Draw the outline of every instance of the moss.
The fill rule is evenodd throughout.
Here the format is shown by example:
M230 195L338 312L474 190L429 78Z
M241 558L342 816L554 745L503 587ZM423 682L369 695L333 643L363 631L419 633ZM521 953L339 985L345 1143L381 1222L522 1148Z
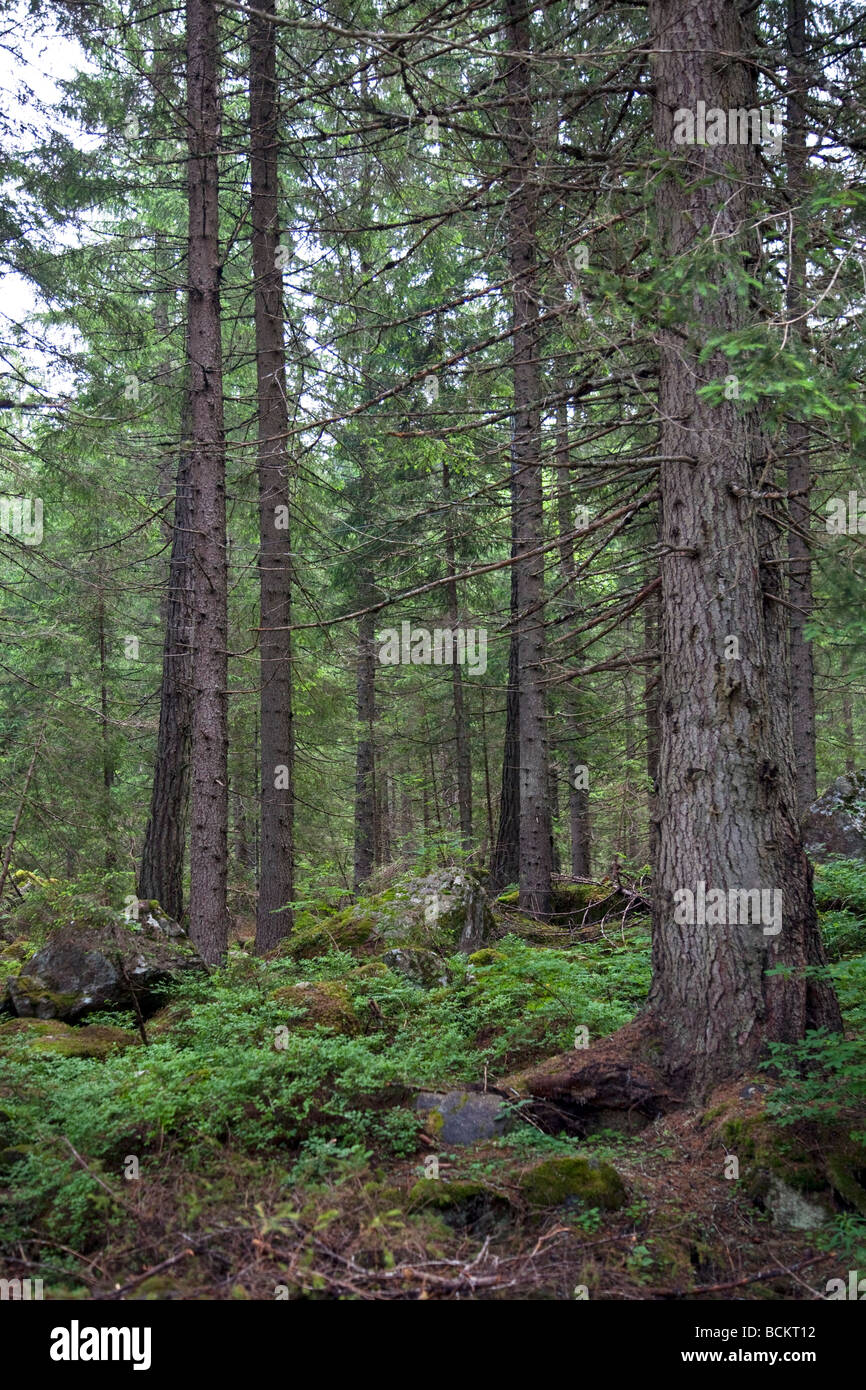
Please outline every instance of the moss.
M480 1182L464 1181L446 1181L423 1178L414 1184L409 1194L409 1206L414 1207L430 1207L440 1210L462 1205L476 1198L488 1196L495 1197L499 1196Z
M371 913L360 913L354 905L333 916L311 922L295 929L278 947L276 954L296 960L311 959L324 955L335 949L350 952L360 951L367 947L375 933L376 919Z
M339 981L325 981L317 984L303 984L283 987L274 992L273 999L280 1005L302 1012L302 1018L291 1023L292 1027L301 1031L318 1026L326 1027L340 1034L352 1034L359 1030L360 1024L352 1005L346 985Z
M728 1149L739 1158L748 1161L754 1158L756 1153L756 1144L754 1135L751 1131L756 1127L757 1121L755 1117L749 1119L738 1117L733 1117L725 1122L721 1128L721 1135ZM718 1115L719 1111L714 1113Z
M495 1235L502 1238L513 1223L515 1215L511 1202L506 1196L480 1182L422 1179L414 1185L409 1194L409 1208L429 1218L438 1218L453 1230L468 1232L477 1237Z
M866 1191L861 1176L866 1168L866 1157L861 1146L852 1151L834 1152L827 1157L826 1162L827 1172L834 1189L845 1202L862 1216L866 1216Z
M437 1109L433 1108L425 1112L424 1117L424 1129L431 1137L435 1138L441 1131L444 1125L444 1115Z
M12 1054L26 1052L27 1056L55 1056L103 1059L111 1053L140 1043L137 1035L124 1029L102 1025L76 1027L54 1020L18 1018L0 1026L0 1051Z
M166 1275L154 1275L143 1281L138 1287L137 1291L132 1298L150 1301L161 1300L168 1300L175 1296L180 1296L182 1291L174 1278Z
M30 959L35 952L34 944L28 938L20 937L2 947L0 951L0 960L16 961L22 963Z
M505 953L492 948L484 948L469 955L468 960L471 965L478 966L486 966L494 964L498 961L506 959Z
M50 1016L56 1017L68 1011L76 1004L80 996L74 992L69 993L49 990L41 981L38 976L17 975L14 985L16 998L27 1002L38 1016L41 1009L44 1016L46 1007L51 1010Z
M519 1182L520 1192L532 1206L580 1205L615 1210L623 1206L627 1198L626 1189L618 1173L610 1164L578 1156L570 1157L556 1157L546 1160L523 1174Z
M380 960L373 960L348 972L342 979L350 984L355 982L364 983L389 976L388 967Z

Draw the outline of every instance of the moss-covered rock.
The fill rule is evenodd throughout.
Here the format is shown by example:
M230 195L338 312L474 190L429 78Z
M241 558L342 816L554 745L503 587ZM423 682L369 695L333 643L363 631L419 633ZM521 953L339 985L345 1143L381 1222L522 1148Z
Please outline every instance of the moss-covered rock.
M392 948L383 955L383 961L387 968L420 988L429 989L446 986L450 979L448 968L442 957L433 951L415 947Z
M866 769L839 777L824 794L810 806L803 828L804 844L808 853L820 859L836 854L847 858L866 859Z
M375 959L348 972L341 978L349 985L356 984L365 985L374 981L389 978L389 969L383 960Z
M816 1229L845 1204L866 1216L866 1190L861 1179L866 1167L866 1146L852 1137L849 1124L824 1125L819 1132L806 1126L779 1126L760 1109L741 1114L731 1113L731 1104L704 1118L716 1127L726 1152L738 1158L743 1189L751 1200L768 1212L775 1225L789 1229ZM763 1095L764 1088L753 1088Z
M50 1021L31 1018L18 1018L0 1025L0 1053L10 1055L73 1057L103 1059L111 1053L138 1045L140 1041L136 1034L120 1028L102 1025L74 1027L55 1020Z
M359 1031L360 1023L354 1011L349 993L345 985L339 981L325 981L316 984L306 983L283 987L277 990L272 997L279 1005L292 1011L300 1011L300 1018L289 1020L289 1027L299 1031L321 1026L346 1036Z
M355 954L375 950L374 936L376 925L375 915L368 911L361 911L353 905L338 913L305 923L295 928L291 935L282 941L276 951L277 955L295 960L312 959L325 954L332 950L338 950Z
M473 966L477 966L486 967L507 959L504 952L491 948L484 948L480 950L472 953L468 958L468 962Z
M610 1164L591 1158L581 1156L552 1157L523 1173L519 1181L519 1190L529 1204L536 1207L567 1206L592 1207L614 1210L621 1208L627 1200L627 1192L621 1177Z
M19 1016L74 1022L97 1010L138 1007L145 1017L154 1012L164 1003L164 992L177 980L191 972L204 970L202 958L178 925L148 912L139 920L122 920L108 908L99 908L106 920L81 922L73 919L52 931L46 945L22 966L19 974L9 976L6 987L13 1011Z
M506 1196L485 1184L471 1181L447 1181L436 1179L422 1179L411 1188L408 1201L410 1210L436 1213L451 1229L468 1231L476 1237L489 1235L502 1230L515 1219L515 1213L510 1201Z
M476 877L461 869L449 868L393 884L383 891L334 913L300 921L291 935L277 947L277 954L297 960L314 958L336 949L365 957L393 949L421 948L446 955L459 951L468 953L483 946L496 927L483 887Z

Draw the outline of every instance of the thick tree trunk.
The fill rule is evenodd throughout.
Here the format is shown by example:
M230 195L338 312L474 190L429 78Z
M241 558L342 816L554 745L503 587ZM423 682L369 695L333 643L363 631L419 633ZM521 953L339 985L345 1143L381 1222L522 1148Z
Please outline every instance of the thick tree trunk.
M519 902L524 910L543 916L549 914L552 870L545 693L543 680L544 618L543 497L540 445L539 300L536 243L537 194L535 188L535 150L533 137L529 24L524 0L506 0L507 66L508 260L512 289L514 411L512 441L515 491L515 533L518 623L517 632L520 768Z
M664 264L688 266L713 228L715 289L683 303L686 327L660 329L661 454L671 460L661 465L663 654L660 731L659 858L656 880L650 1020L662 1039L664 1067L673 1079L700 1092L755 1065L769 1040L794 1041L816 1025L840 1026L833 990L804 978L807 966L822 961L808 866L798 825L791 742L782 732L788 709L778 710L779 623L764 612L780 606L763 600L758 505L749 494L758 482L763 450L757 423L728 399L713 407L699 395L700 388L732 370L721 352L700 361L701 348L714 336L743 326L745 306L728 279L753 251L749 202L759 178L753 146L674 145L673 116L678 109L750 107L751 88L742 55L746 45L738 11L725 0L650 0L656 142L672 156L656 193ZM723 890L724 902L701 914L701 898L712 889ZM758 922L741 895L763 889ZM782 964L793 966L790 977L768 976L767 970ZM686 892L693 894L691 923Z
M190 935L208 963L218 963L227 949L228 922L226 905L228 809L227 741L227 592L225 470L220 299L218 139L219 127L217 15L213 0L187 0L187 59L189 240L188 245L191 442L189 472L193 560L193 621L192 807L190 849Z
M282 273L278 261L278 119L276 95L276 29L269 16L275 13L275 0L263 0L262 13L250 17L251 220L254 277L258 420L260 611L261 871L257 905L256 950L260 954L272 949L292 928L294 771L291 606L292 587L287 449L288 411L286 392Z
M803 633L811 619L813 605L810 537L811 525L810 509L811 473L808 426L799 421L791 421L787 434L787 484L790 497L790 526L788 535L790 626L791 704L796 767L796 777L799 815L805 815L816 796L816 736L812 646ZM806 0L788 0L787 23L788 73L789 94L787 105L787 183L792 223L786 304L788 318L795 321L793 328L795 341L803 342L807 336L807 325L804 317L806 258L803 203L806 191L807 145L803 105L808 89L803 65L806 47Z
M141 899L155 899L172 918L179 920L183 911L183 872L189 797L190 765L192 653L192 539L188 471L188 451L189 403L184 406L181 424L182 439L178 458L165 615L165 629L160 700L160 719L149 816L144 839L138 892Z

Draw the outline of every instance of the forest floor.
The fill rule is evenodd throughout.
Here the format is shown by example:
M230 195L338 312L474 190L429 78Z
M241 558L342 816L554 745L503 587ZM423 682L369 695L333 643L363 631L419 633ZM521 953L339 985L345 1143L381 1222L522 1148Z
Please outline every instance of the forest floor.
M813 1039L766 1071L722 1089L699 1108L677 1107L633 1134L606 1127L591 1133L547 1133L518 1079L549 1056L573 1046L575 1025L585 1021L593 1037L612 1034L639 1011L649 976L647 922L603 935L596 928L554 944L507 907L496 910L499 939L473 957L450 957L447 982L420 988L349 945L360 910L327 913L329 949L313 958L284 952L262 961L237 944L225 969L183 986L148 1024L147 1046L137 1039L131 1015L98 1015L94 1023L123 1037L102 1056L80 1056L19 1019L0 1026L0 1275L43 1279L48 1299L805 1299L826 1297L827 1282L866 1264L866 1043L866 916L835 877L825 894L825 930L848 1029L844 1040ZM419 1089L455 1090L513 1098L509 1132L466 1145L446 1144L413 1105ZM0 967L6 974L49 930L57 892L43 885L3 928ZM273 1043L284 1018L289 1034Z

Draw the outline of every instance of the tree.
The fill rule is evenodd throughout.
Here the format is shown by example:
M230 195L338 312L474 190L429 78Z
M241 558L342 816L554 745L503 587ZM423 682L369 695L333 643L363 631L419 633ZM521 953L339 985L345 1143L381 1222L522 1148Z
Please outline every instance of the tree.
M294 746L292 685L291 601L291 559L287 449L288 417L278 215L278 108L276 86L276 29L269 16L275 15L275 0L265 0L263 12L250 15L250 99L251 193L259 447L260 571L260 648L261 854L257 909L256 948L261 953L272 948L291 931L293 886Z
M506 145L508 164L508 262L512 298L514 409L512 444L515 496L515 557L517 616L517 676L519 700L519 879L521 908L542 916L549 913L552 869L546 717L543 675L544 633L543 483L540 452L539 311L536 235L537 195L533 186L534 164L529 23L523 0L506 0Z
M208 963L217 963L227 950L228 755L227 580L224 417L223 412L221 314L220 310L218 25L214 0L187 0L188 240L188 335L191 439L189 461L190 525L193 535L193 705L191 738L190 935Z
M711 403L706 389L731 370L718 344L743 326L749 298L737 290L757 252L749 197L758 177L754 145L675 144L673 126L677 110L750 108L753 104L743 20L724 0L651 0L654 131L663 158L656 192L661 258L681 315L668 315L660 332L659 393L662 513L662 688L660 706L659 856L655 884L650 1018L663 1039L664 1067L679 1083L703 1090L756 1064L767 1042L800 1040L808 1028L841 1026L833 989L814 973L824 963L812 893L810 868L802 847L797 814L789 709L780 688L780 626L764 594L759 505L769 477L759 411L744 412L733 398ZM719 924L699 922L698 898L712 888L725 897ZM767 893L776 915L746 922L742 894Z

